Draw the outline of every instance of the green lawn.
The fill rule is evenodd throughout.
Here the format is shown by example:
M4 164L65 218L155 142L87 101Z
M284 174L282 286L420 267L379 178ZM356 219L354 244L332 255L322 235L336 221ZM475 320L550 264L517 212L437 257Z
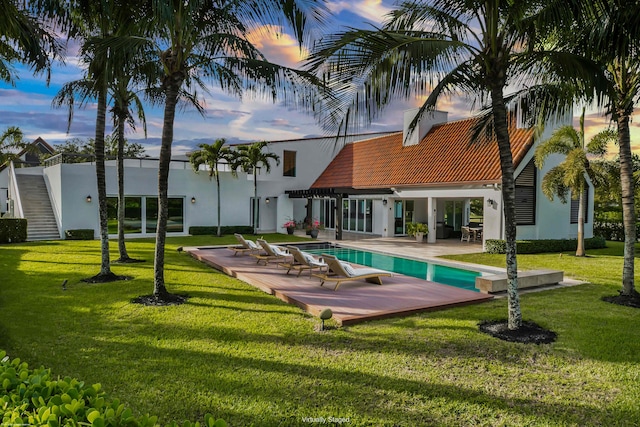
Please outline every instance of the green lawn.
M184 306L146 307L130 303L131 298L152 292L153 242L149 240L128 240L130 256L145 259L145 263L113 266L114 273L133 276L134 280L105 284L85 284L79 280L96 274L100 258L98 241L67 241L0 245L0 348L34 366L45 365L58 375L76 377L88 383L100 383L107 392L137 412L159 415L162 425L174 420L200 420L208 412L234 426L319 425L303 421L303 417L348 418L347 426L414 426L423 425L640 426L640 331L640 310L601 302L600 297L618 292L621 272L621 246L613 243L608 250L590 251L591 257L580 259L564 254L519 256L519 268L562 268L568 276L592 281L589 285L522 295L523 317L558 332L555 344L537 346L504 342L478 332L478 321L506 317L506 299L497 299L488 303L316 332L317 319L237 280L225 276L176 251L177 247L232 243L232 238L195 237L167 239L166 280L170 291L192 296ZM454 257L461 260L503 266L505 257L483 254ZM64 279L69 279L66 292L60 287ZM112 255L117 258L117 246L112 242ZM278 239L297 239L279 234Z

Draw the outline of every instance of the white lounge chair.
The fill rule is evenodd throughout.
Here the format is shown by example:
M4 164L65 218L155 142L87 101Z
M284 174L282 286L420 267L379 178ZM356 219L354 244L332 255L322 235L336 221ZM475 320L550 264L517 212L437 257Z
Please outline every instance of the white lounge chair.
M263 251L263 253L254 253L250 255L257 258L257 263L264 262L266 266L270 261L275 260L284 260L292 256L285 248L275 245L270 244L262 239L257 239L258 244L259 244Z
M234 256L241 252L241 254L248 253L255 253L260 251L260 247L254 242L250 240L245 239L241 234L234 233L234 235L240 244L239 246L233 246L227 247L234 251Z
M287 246L288 250L293 257L293 262L284 262L279 264L288 269L287 274L293 269L297 269L299 277L303 270L310 270L310 276L314 269L318 269L321 271L324 269L328 269L328 264L321 259L316 258L308 252L305 252L294 246Z
M371 283L382 285L381 277L387 276L388 278L392 274L386 271L368 267L354 268L350 264L341 261L334 256L326 254L322 254L323 260L327 263L328 267L335 275L330 275L329 273L321 274L313 274L321 279L321 286L327 281L337 282L334 290L337 290L341 283L345 281L364 280Z

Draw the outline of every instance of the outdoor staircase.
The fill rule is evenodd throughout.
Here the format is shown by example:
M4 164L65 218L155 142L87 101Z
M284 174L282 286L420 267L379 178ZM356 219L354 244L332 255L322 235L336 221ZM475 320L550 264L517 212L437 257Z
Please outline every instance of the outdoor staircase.
M46 240L56 240L60 239L60 235L53 211L44 179L41 175L27 175L17 174L16 178L21 198L24 217L28 220L27 235L27 241Z

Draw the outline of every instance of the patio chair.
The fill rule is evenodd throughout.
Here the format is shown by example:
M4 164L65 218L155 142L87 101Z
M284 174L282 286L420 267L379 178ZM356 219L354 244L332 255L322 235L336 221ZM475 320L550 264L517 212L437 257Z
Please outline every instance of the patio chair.
M250 253L255 253L260 251L260 247L254 242L250 240L246 240L241 234L234 233L234 235L240 244L239 246L229 246L228 248L234 251L234 256L240 253L242 254L247 253L252 254Z
M471 236L471 232L469 227L465 226L461 226L461 241L465 241L470 242Z
M312 255L299 249L298 247L292 246L287 246L288 251L293 257L293 261L288 263L281 263L282 267L288 268L287 275L293 269L299 270L297 276L300 276L303 270L309 270L311 276L314 269L318 269L321 271L324 269L328 269L328 265L321 259L317 259Z
M326 281L337 282L334 291L337 290L341 283L347 281L364 280L371 283L382 285L381 277L387 276L388 278L392 274L386 271L373 268L364 267L360 268L354 268L348 263L340 261L334 256L326 254L322 254L323 260L327 263L328 267L335 275L330 275L328 272L324 274L313 274L321 279L321 287Z
M275 245L270 244L263 239L257 239L257 243L259 244L263 251L263 253L252 253L251 256L253 256L257 259L257 263L264 262L266 266L270 261L275 260L284 260L292 256L285 248Z

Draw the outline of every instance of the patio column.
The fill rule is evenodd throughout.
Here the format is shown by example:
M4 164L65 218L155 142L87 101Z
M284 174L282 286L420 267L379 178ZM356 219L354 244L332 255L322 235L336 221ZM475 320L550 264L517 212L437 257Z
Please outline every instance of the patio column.
M343 201L342 194L337 194L336 197L335 225L335 240L342 240L342 229L343 207Z
M436 200L432 197L428 197L428 208L427 206L428 214L428 222L429 232L427 236L427 243L436 243L436 229L437 219Z

